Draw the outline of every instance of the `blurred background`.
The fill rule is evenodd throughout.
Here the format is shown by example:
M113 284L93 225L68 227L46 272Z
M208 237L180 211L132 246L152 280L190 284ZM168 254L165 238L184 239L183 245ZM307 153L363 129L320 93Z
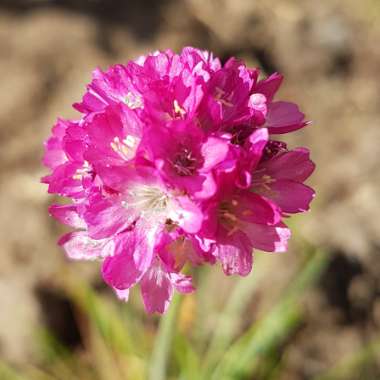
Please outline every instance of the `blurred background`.
M307 1L301 0L162 0L0 0L0 240L0 379L144 379L148 376L152 379L355 379L374 380L380 378L380 259L380 230L378 218L380 211L380 2L376 0ZM157 317L145 316L136 290L129 305L121 305L100 282L97 263L68 263L55 242L65 229L48 216L47 207L53 200L38 179L48 172L41 166L42 146L57 116L77 118L71 104L80 99L95 67L106 68L113 63L122 63L153 50L169 48L177 51L187 45L211 50L224 61L232 55L245 59L248 65L258 66L267 74L278 71L286 76L278 98L298 103L314 125L288 136L290 146L310 146L317 169L309 183L318 191L311 212L297 217L290 222L295 234L288 253L275 256L257 253L254 272L245 280L224 277L219 268L204 268L196 274L199 292L176 302L164 328ZM160 368L157 352L163 353L168 364L166 375Z

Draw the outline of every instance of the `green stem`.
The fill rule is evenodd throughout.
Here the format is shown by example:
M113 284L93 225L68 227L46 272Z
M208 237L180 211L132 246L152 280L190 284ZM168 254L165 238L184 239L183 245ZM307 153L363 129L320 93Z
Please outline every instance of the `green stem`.
M170 349L175 329L175 325L181 300L181 296L177 294L174 294L170 307L165 316L163 316L160 322L157 336L155 342L150 362L148 377L149 380L166 380L167 365L170 353Z

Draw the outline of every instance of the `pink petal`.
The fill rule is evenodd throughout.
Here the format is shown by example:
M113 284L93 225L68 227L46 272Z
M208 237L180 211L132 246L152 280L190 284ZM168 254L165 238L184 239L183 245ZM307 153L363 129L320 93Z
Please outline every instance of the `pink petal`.
M186 294L189 293L193 292L195 289L192 283L192 279L191 276L186 276L180 273L170 273L170 279L172 283L172 284L178 292Z
M121 289L128 289L139 281L143 274L143 272L137 268L134 262L133 257L133 253L129 248L125 247L125 253L120 253L112 257L107 257L103 263L102 268L102 275L105 282L109 285L114 288Z
M108 199L104 199L99 196L91 201L84 214L84 218L88 226L89 235L95 239L99 239L111 236L116 233L125 229L134 221L136 216L122 206L121 200L116 197Z
M129 288L139 281L148 269L151 263L153 255L153 245L154 245L151 233L144 235L146 231L142 231L137 228L124 233L117 241L115 249L115 255L111 257L107 257L104 262L102 268L102 272L103 278L107 284L114 288L122 290Z
M62 223L70 226L76 228L86 228L86 224L82 218L78 214L76 205L71 204L69 205L50 205L49 210L50 215L51 215Z
M289 180L278 180L271 184L270 185L270 189L267 193L262 191L262 194L273 200L282 210L283 212L290 213L294 213L303 212L309 210L309 206L315 195L314 190L307 186L301 183Z
M269 226L257 224L248 223L244 225L244 230L249 238L254 248L269 252L285 252L287 249L287 243L290 237L290 231L285 224L281 223L275 226Z
M315 168L315 164L310 159L309 151L305 148L297 148L291 151L283 153L268 160L259 165L259 169L265 169L265 174L276 179L286 179L301 182L305 181L312 173Z
M217 189L217 184L212 173L208 173L208 174L201 176L202 180L203 180L201 189L198 191L194 191L193 194L194 198L199 199L206 199L210 198L216 193Z
M267 199L257 194L247 191L232 200L231 205L232 213L238 216L240 220L252 223L266 224L270 225L277 224L280 220L281 216L280 211L276 205L268 199Z
M213 137L209 137L206 142L202 146L202 155L204 158L204 163L201 171L208 171L223 161L226 157L228 153L229 149L228 142L224 139Z
M279 101L268 104L268 111L266 121L266 126L271 134L280 134L290 132L301 128L307 125L307 124L304 120L305 115L300 111L297 105L292 103Z
M77 174L77 170L81 170L83 165L80 163L67 161L63 164L55 168L52 174L48 176L42 178L42 183L49 183L48 193L56 193L63 196L68 196L74 198L81 198L83 194L83 188L81 179L77 179L76 174Z
M63 247L67 255L70 259L79 260L94 260L101 257L106 257L112 255L114 250L114 244L112 240L97 240L91 239L88 235L86 231L80 231L76 232L72 232L62 236L58 243L59 245Z
M147 312L152 313L156 312L161 314L165 313L170 303L173 293L173 288L172 284L168 275L159 265L155 265L145 274L141 281L141 291L143 299L144 304Z
M248 160L249 162L248 167L249 171L253 171L262 157L263 151L268 141L268 130L265 128L260 128L251 134L248 140L245 145L248 151Z
M224 242L218 245L217 250L217 255L222 265L224 271L226 275L232 275L237 274L242 276L246 276L251 272L253 260L252 250L252 246L249 240L245 234L240 232L237 232L231 236Z
M62 119L58 119L52 130L52 135L45 143L45 153L42 161L45 166L51 169L55 169L57 166L61 165L67 161L67 158L62 145L62 141L65 135L67 127L72 123Z
M184 197L178 197L178 208L173 210L169 216L175 221L177 222L182 229L189 233L197 233L200 229L202 225L203 219L203 214L199 206L197 205L187 197L183 196Z
M281 74L275 73L274 73L264 80L258 82L254 92L256 92L264 94L268 101L268 102L272 101L273 98L275 94L278 90L283 80L283 76Z

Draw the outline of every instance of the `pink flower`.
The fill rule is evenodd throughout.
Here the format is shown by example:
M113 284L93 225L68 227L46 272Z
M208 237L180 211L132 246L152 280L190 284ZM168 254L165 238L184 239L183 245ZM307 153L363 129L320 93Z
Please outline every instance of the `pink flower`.
M235 171L226 175L222 173L219 177L218 194L205 205L205 218L199 235L211 242L210 250L221 262L226 275L235 274L246 275L251 271L252 261L252 253L254 248L272 252L280 252L285 251L290 233L286 226L281 221L282 216L280 208L269 199L253 192L249 189L242 189L236 186L239 176Z
M309 151L304 148L298 148L291 151L286 151L278 153L269 159L260 163L253 175L251 185L251 189L257 193L265 196L273 201L286 213L295 213L309 210L309 205L315 195L313 190L303 183L311 174L314 170L315 166L309 157Z
M75 198L81 198L84 194L84 189L93 181L93 172L91 167L85 160L83 156L86 146L86 134L79 122L66 121L59 119L53 129L53 135L45 142L45 154L43 163L52 170L51 174L42 178L42 182L49 184L48 192L70 197Z
M191 277L183 273L184 267L220 263L226 274L246 275L251 271L255 249L271 252L284 252L291 232L283 220L291 214L306 211L315 193L304 183L315 168L306 148L288 149L285 143L273 139L272 135L294 131L307 125L302 114L294 103L273 100L283 77L276 73L260 81L258 69L249 69L242 61L232 58L223 65L211 53L188 47L178 55L170 50L152 53L125 64L116 65L105 71L97 69L81 101L73 105L82 115L77 121L58 120L45 144L44 163L52 172L41 180L48 185L48 192L71 198L71 204L49 206L52 217L77 230L66 234L58 241L71 260L100 260L103 279L121 300L128 300L130 289L139 284L146 311L162 313L167 310L174 291L188 293L194 290Z
M182 191L197 199L210 197L214 195L216 191L216 184L214 178L213 170L226 160L229 152L229 145L228 140L219 137L206 135L197 125L181 120L175 120L163 126L153 126L146 131L143 147L148 157L154 164L158 174L169 185L178 191Z

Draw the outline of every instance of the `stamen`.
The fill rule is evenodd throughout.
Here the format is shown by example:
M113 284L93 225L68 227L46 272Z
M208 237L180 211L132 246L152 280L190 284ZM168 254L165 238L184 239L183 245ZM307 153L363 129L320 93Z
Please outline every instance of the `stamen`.
M218 101L225 106L229 107L233 107L233 102L232 104L231 99L233 95L233 93L229 94L230 95L226 98L228 99L224 98L225 92L222 88L216 87L215 90L214 98L217 102Z
M218 213L219 215L219 220L222 225L229 230L229 234L231 234L237 230L238 228L239 220L237 216L233 213L232 208L237 205L237 201L236 200L232 200L231 202L226 201L221 203L219 207Z
M152 214L163 213L167 208L169 202L169 198L167 194L163 192L161 188L154 186L143 185L135 187L129 192L131 196L130 202L121 203L126 207L131 206L138 209L143 214Z
M84 161L83 165L82 167L77 169L75 173L72 177L75 180L82 180L85 175L90 174L91 170L90 163L89 165L88 161Z
M139 140L131 135L128 135L128 136L121 141L120 141L119 137L116 136L112 142L110 144L111 148L125 160L129 160L134 157L135 152L138 141Z
M186 113L186 111L181 107L176 99L175 99L173 103L174 109L175 114L181 117L183 117Z
M277 192L274 191L270 186L271 183L276 182L276 179L275 179L270 176L266 174L264 174L259 178L252 181L251 186L251 191L256 192L254 193L262 194L267 196L274 197L276 196Z
M133 109L142 108L143 104L142 99L139 95L135 94L131 93L133 92L128 92L128 94L124 97L124 101L127 106L131 109Z
M188 176L193 175L197 168L197 159L193 156L192 151L186 148L182 148L176 156L175 155L174 161L169 161L172 165L174 169L179 176Z

